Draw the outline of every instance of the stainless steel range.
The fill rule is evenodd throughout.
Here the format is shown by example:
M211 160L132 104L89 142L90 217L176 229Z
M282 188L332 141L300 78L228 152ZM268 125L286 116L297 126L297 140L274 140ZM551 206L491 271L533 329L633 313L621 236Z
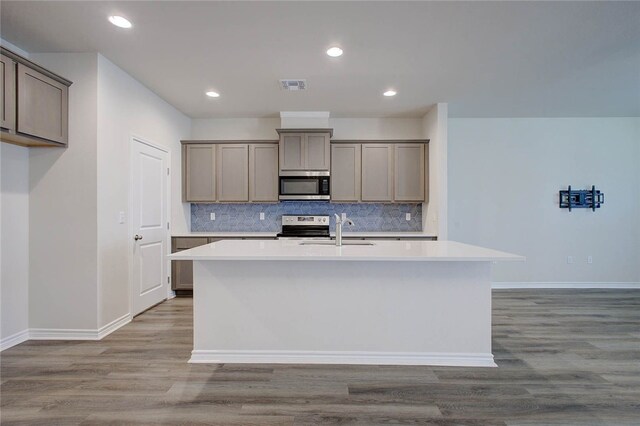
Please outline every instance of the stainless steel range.
M290 215L289 215L282 215L282 232L277 235L278 239L317 239L330 240L330 235L329 228L330 220L329 216Z

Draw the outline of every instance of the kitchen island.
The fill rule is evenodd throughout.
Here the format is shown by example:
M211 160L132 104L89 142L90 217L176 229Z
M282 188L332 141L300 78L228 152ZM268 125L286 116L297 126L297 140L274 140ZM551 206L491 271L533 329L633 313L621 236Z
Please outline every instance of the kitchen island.
M491 349L491 264L497 261L524 261L521 256L450 241L377 241L370 245L304 245L298 240L224 240L173 254L171 260L194 260L194 346L190 363L286 363L495 366Z

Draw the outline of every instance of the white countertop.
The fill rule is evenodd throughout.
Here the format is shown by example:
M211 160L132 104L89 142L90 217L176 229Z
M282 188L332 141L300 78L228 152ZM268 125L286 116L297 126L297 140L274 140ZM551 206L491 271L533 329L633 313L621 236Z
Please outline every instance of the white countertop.
M189 232L185 233L173 234L172 237L196 237L219 238L240 238L244 237L263 238L272 238L276 236L277 232ZM422 233L423 232L413 232L409 231L401 232L343 232L343 238L395 238L399 237L408 238L431 238L435 236ZM335 236L335 233L331 232L331 237Z
M224 240L169 255L171 260L241 260L254 261L258 260L317 261L501 261L524 261L526 257L481 247L469 245L452 241L375 241L373 245L365 246L347 246L337 247L333 245L301 245L299 240Z

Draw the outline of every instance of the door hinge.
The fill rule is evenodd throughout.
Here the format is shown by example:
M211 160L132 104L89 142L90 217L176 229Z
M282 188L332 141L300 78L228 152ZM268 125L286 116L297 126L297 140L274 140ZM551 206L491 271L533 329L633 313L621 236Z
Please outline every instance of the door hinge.
M171 174L170 173L170 168L167 168L167 175Z
M167 222L167 230L171 229L170 228L170 224L171 223Z
M167 280L167 281L170 285L170 278L168 275Z

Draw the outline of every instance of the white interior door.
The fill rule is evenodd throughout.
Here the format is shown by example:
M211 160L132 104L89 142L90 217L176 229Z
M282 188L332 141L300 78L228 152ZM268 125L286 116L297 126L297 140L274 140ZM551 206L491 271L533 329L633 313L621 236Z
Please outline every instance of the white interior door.
M168 228L167 210L168 202L168 153L141 141L133 139L132 146L132 163L131 214L133 231L131 237L133 242L132 315L135 315L166 299L168 292L167 254Z

